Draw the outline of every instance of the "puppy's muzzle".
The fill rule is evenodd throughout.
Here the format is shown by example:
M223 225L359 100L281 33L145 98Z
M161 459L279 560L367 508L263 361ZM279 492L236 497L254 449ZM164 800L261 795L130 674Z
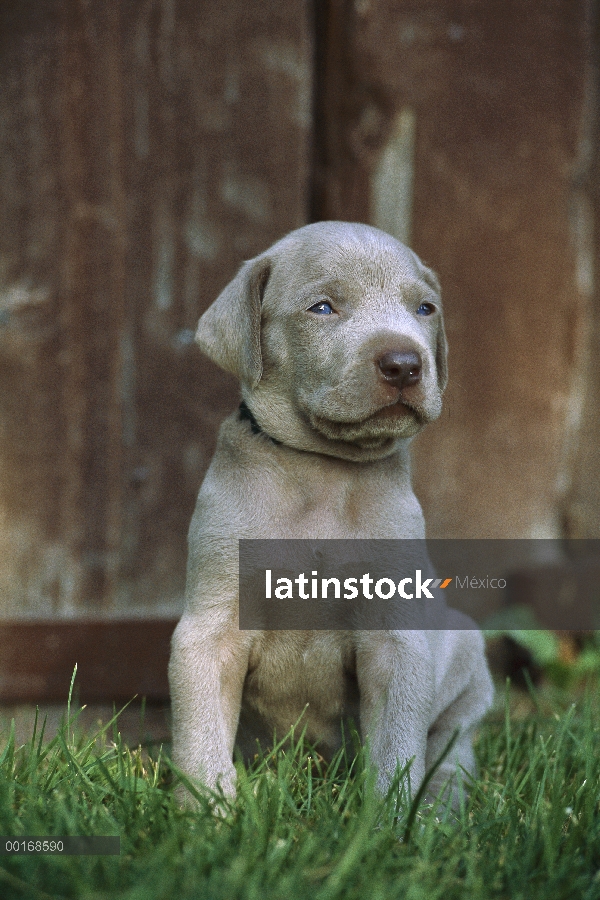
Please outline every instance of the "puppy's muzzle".
M376 363L382 376L387 383L399 389L416 385L421 380L422 368L422 361L420 355L415 351L403 351L393 350L387 352L378 359Z

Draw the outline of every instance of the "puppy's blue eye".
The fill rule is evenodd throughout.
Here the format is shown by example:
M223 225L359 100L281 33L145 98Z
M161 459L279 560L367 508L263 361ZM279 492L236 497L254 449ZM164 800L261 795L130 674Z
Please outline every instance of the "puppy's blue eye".
M420 305L417 310L417 314L423 316L428 316L432 314L436 311L436 307L432 303L426 302Z
M324 315L328 315L332 314L334 310L330 304L326 301L322 301L315 304L309 308L309 311L319 314Z

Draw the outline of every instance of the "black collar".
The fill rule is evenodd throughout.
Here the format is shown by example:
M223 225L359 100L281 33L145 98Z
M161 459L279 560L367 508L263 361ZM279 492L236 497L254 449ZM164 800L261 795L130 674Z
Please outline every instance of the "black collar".
M282 442L267 434L260 426L256 420L252 412L248 407L246 403L242 400L239 407L239 416L241 421L246 420L250 422L251 430L254 435L262 434L269 438L275 445L280 445Z

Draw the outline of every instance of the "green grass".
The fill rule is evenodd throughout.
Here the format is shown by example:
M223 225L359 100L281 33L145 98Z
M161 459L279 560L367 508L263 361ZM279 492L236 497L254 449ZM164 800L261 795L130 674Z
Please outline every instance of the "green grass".
M341 755L328 767L300 739L294 747L258 760L248 773L241 767L240 797L219 816L205 799L195 811L179 809L172 792L177 780L162 753L124 747L115 723L92 737L78 733L76 717L71 715L54 739L47 741L40 726L24 746L15 748L14 733L0 737L0 834L8 835L120 834L121 857L0 857L0 898L121 898L129 900L184 900L188 898L314 900L400 898L411 900L574 898L600 898L600 735L596 688L574 704L561 700L538 699L523 716L509 714L514 697L485 720L477 740L480 776L455 818L437 809L411 807L402 778L384 801L373 793L373 778L361 749L354 760Z

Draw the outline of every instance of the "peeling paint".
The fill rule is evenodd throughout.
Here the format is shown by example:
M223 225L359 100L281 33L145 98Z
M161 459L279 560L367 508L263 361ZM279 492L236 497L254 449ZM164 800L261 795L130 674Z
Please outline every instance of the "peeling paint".
M191 253L202 260L209 261L214 259L218 254L220 247L220 242L217 230L210 222L201 223L196 221L190 221L186 227L185 236L187 246Z
M578 291L586 298L591 298L594 292L594 219L591 199L583 191L573 198L572 232L575 246L576 266L576 283Z
M171 308L173 296L173 270L175 253L174 236L174 224L171 212L165 201L159 203L155 215L155 234L154 238L155 244L154 251L155 259L153 292L155 305L160 311L165 311Z
M235 209L243 213L250 219L256 222L265 222L270 216L270 190L268 184L256 178L249 176L226 176L221 183L221 196L223 201Z
M389 139L382 151L373 172L371 192L372 223L404 243L410 244L412 216L416 120L415 111L408 107L403 107L396 116Z
M4 287L0 287L0 309L8 313L17 311L25 308L29 306L38 306L47 303L50 298L50 289L46 287L40 287L34 288L26 283L21 282L8 285Z
M283 74L296 83L296 101L292 119L304 128L310 126L312 109L312 82L311 71L305 53L302 53L300 48L292 44L278 43L274 43L267 45L259 45L257 52L269 71L279 78ZM277 89L281 90L281 85L277 83Z

